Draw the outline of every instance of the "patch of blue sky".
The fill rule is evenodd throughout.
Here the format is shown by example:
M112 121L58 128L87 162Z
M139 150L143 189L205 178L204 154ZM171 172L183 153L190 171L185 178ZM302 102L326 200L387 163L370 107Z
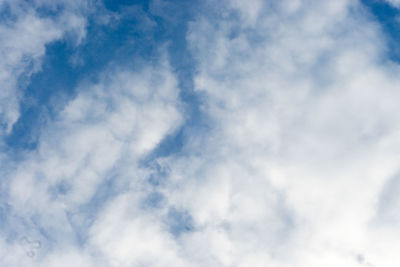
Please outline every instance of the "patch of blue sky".
M27 86L23 91L23 97L21 105L21 115L18 121L14 126L12 132L5 141L10 147L20 149L32 149L36 148L39 135L39 131L44 125L46 118L54 119L57 113L68 100L76 94L75 89L77 84L84 78L94 76L108 64L112 60L118 60L119 64L123 64L122 59L131 58L136 48L128 38L140 39L138 34L134 35L128 32L127 28L131 27L136 21L130 22L123 21L112 27L106 27L97 23L94 17L89 20L88 33L86 38L80 46L76 47L64 40L47 45L46 50L46 54L43 60L42 70L32 76Z
M164 206L166 200L165 196L161 193L157 191L152 191L154 192L149 193L143 200L141 204L143 209L149 209L160 208Z
M5 225L8 217L10 213L10 206L7 203L0 205L0 233L1 231Z
M385 35L387 46L386 52L391 60L396 62L400 62L400 49L399 45L400 41L400 31L399 33L400 25L400 11L396 8L384 1L374 0L360 0L365 5L381 26L381 28Z
M167 224L169 225L170 229L169 231L175 236L177 237L182 234L186 232L190 232L195 230L192 217L188 211L176 209L177 208L171 208L168 212L167 216L166 217Z
M58 42L48 46L41 71L31 77L30 82L23 91L23 99L20 106L21 116L14 126L11 134L6 139L7 144L13 148L32 149L36 147L40 129L46 121L47 116L53 116L58 106L53 103L56 97L67 96L71 96L78 81L82 74L79 69L75 68L68 64L69 50L64 42Z
M16 17L14 14L12 14L10 7L6 4L2 4L2 6L0 2L0 23L8 25L6 24L8 24L13 21L15 21Z
M37 149L41 131L51 121L56 120L59 112L79 91L85 89L77 86L84 80L96 79L100 73L111 65L139 71L143 64L156 64L159 59L161 47L166 47L170 64L178 79L181 99L184 103L185 115L185 123L179 130L164 139L159 145L144 161L144 165L154 166L154 159L176 153L181 152L182 148L194 138L203 136L208 129L210 123L200 109L202 97L194 92L193 80L195 65L186 40L188 23L196 18L197 10L202 5L199 0L187 1L182 0L172 1L112 1L104 0L104 6L96 6L97 10L88 17L87 34L84 40L78 46L68 36L62 40L47 44L41 70L30 77L20 77L20 87L22 98L20 105L21 116L5 140L7 147L6 155L25 155L27 151ZM75 232L78 243L83 244L87 237L87 230L91 224L91 218L99 212L105 202L120 193L120 188L115 187L114 182L117 178L106 179L98 188L92 199L76 211L68 211L67 215ZM193 230L189 213L182 211L170 210L165 221L174 235L178 236L181 232ZM157 208L162 204L163 196L154 191L143 200L143 208ZM157 187L166 175L155 167L153 176L149 178L151 186ZM68 184L61 184L54 189L54 197L62 195L68 188ZM40 10L41 16L57 16L58 10ZM47 230L42 233L48 240L53 239ZM101 14L108 18L107 23L100 19Z
M200 101L199 97L193 90L193 81L192 77L195 70L193 59L187 47L186 36L189 21L193 20L196 15L196 8L201 5L197 0L189 1L130 1L126 0L116 1L105 0L104 7L97 5L97 10L89 18L86 38L79 46L75 46L68 39L55 42L47 45L42 70L31 77L26 87L22 84L23 97L21 103L21 116L6 139L9 150L18 150L36 149L41 130L49 120L54 120L58 112L68 100L75 96L77 84L84 79L93 78L109 65L116 65L138 70L143 63L156 62L159 57L159 50L161 46L167 46L170 63L177 76L181 90L181 98L185 104L186 124L172 136L168 136L150 158L175 152L183 146L184 140L190 134L202 131L207 123L199 109ZM45 11L41 10L42 15L53 16L57 14L55 10ZM105 23L99 19L98 15L108 15L109 21Z
M146 0L116 0L118 1L110 0L104 0L103 2L106 8L114 12L122 12L120 11L128 6L140 6L144 8L146 10L148 10L150 1Z

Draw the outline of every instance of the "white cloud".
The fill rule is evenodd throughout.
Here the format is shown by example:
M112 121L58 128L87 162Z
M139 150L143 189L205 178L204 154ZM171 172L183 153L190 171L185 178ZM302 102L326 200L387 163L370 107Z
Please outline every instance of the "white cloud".
M230 19L228 7L219 18L201 17L191 25L189 38L199 66L195 82L196 89L205 95L204 112L214 120L215 127L201 145L187 148L188 152L201 156L168 159L166 164L171 171L171 185L165 189L171 203L189 211L199 232L186 234L181 238L182 246L199 266L317 266L360 266L360 254L366 263L376 266L394 266L399 259L393 248L398 246L392 237L398 232L392 227L387 227L377 211L377 204L382 196L382 188L398 170L398 136L400 121L397 100L400 96L397 76L398 66L385 58L383 38L376 25L368 21L361 5L352 1L304 1L264 2L263 12L253 12L253 3L242 4L232 1L230 6L242 19ZM387 237L390 245L384 245Z
M8 194L7 202L11 208L9 221L16 225L18 236L41 241L41 247L31 259L25 255L30 243L22 246L15 240L0 239L0 250L8 254L0 259L0 264L8 266L141 266L272 266L276 267L363 266L395 266L398 261L398 176L400 115L397 100L400 96L397 76L398 66L386 58L384 39L377 25L368 20L360 3L355 1L256 1L246 3L232 0L224 2L191 23L187 37L197 65L194 81L196 91L204 97L201 108L212 126L203 137L189 138L180 153L153 160L159 171L141 164L164 138L178 129L184 120L176 81L167 63L154 67L148 66L137 72L124 69L107 69L96 82L83 82L78 89L79 94L67 105L55 122L42 130L39 149L28 155L15 169L7 170L1 186ZM152 175L166 176L158 186L153 186L146 180ZM171 214L171 209L188 217L188 222L181 222ZM153 192L161 195L160 203L146 203ZM183 230L174 232L168 220L175 221Z
M105 184L112 182L117 194L139 187L145 189L145 180L149 171L140 167L139 162L155 148L165 136L172 133L183 121L179 109L177 83L167 64L163 64L157 67L148 67L137 73L125 70L108 69L96 83L88 82L81 85L80 94L67 105L56 122L43 130L39 149L28 156L24 162L20 163L17 169L8 174L6 189L9 193L8 204L17 218L22 218L28 223L20 228L17 235L36 236L44 245L34 262L39 266L53 266L64 259L80 266L95 266L96 257L92 257L91 253L99 253L113 266L131 266L129 262L137 262L141 260L153 260L149 249L160 242L159 253L170 248L171 241L164 241L162 232L158 223L152 224L144 218L131 221L117 216L124 213L125 206L118 207L117 200L109 202L110 208L103 210L97 219L94 207L83 213L82 208L89 204L97 191ZM147 240L153 235L155 240L149 240L139 246L143 251L137 254L125 253L122 246L118 251L109 250L111 246L119 246L119 238L123 242L139 242L142 238L128 235L143 232L144 227L149 227L143 234ZM78 252L76 246L79 242L76 235L79 229L87 231L92 245L82 252ZM8 261L0 262L9 266L19 266L23 263L16 258ZM140 211L140 201L132 202L131 209ZM96 221L91 231L86 224L92 220ZM112 192L105 192L104 197L114 199ZM111 224L107 221L115 213L115 224ZM168 263L175 262L173 258L164 260ZM175 257L172 252L165 257ZM109 236L107 232L117 234ZM130 253L129 243L126 249ZM101 205L100 201L93 205ZM145 252L146 258L141 257Z
M132 188L129 194L124 194L109 203L100 216L99 220L91 229L91 245L100 250L105 256L106 261L109 266L119 266L123 267L144 265L151 266L191 266L189 262L185 263L179 256L179 249L172 235L165 230L160 222L160 216L156 213L149 213L141 211L136 205L141 202L138 197L144 192L135 192L137 188Z
M80 1L80 5L74 5L74 1L69 2L63 1L52 1L50 6L46 1L37 1L30 3L19 1L4 1L0 3L0 11L9 10L3 14L8 12L10 17L5 16L4 21L0 27L0 49L1 53L0 74L0 85L2 89L0 95L0 123L2 126L1 135L9 133L19 116L19 102L24 88L18 88L25 86L26 82L32 74L40 70L41 66L41 59L45 53L45 46L50 43L58 40L67 35L78 43L84 38L85 34L86 23L85 18L80 15L75 15L77 8L87 1ZM56 17L46 17L37 13L37 8L48 9L54 8L57 4L62 13Z

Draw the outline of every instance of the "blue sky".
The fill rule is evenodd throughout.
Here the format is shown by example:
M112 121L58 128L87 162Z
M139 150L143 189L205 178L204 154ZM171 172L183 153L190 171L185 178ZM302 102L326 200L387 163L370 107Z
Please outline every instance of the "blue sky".
M205 1L163 0L136 1L128 0L0 0L0 175L0 266L85 266L117 267L156 266L238 266L311 267L328 266L396 266L400 217L399 178L400 133L399 82L400 0L340 0L334 1L300 0Z
M37 133L35 133L35 124L40 124L41 117L54 115L57 111L51 104L52 99L62 96L68 98L73 97L75 88L80 81L88 77L92 77L111 64L125 65L132 68L158 57L158 50L163 46L168 46L168 56L172 66L176 72L182 85L182 97L192 102L196 101L192 91L191 77L194 69L190 54L186 46L185 35L187 28L187 24L194 16L196 1L177 1L165 3L170 6L168 12L174 13L174 19L168 18L169 14L161 14L162 11L150 11L150 1L105 1L97 5L97 12L113 16L121 16L112 22L112 26L99 24L96 13L88 18L87 39L77 47L63 39L55 41L46 45L46 52L44 56L42 70L31 77L29 83L23 91L26 104L23 108L20 120L15 124L12 132L7 141L12 147L33 148L37 145ZM44 16L52 14L47 10L42 10ZM73 62L79 58L79 63Z

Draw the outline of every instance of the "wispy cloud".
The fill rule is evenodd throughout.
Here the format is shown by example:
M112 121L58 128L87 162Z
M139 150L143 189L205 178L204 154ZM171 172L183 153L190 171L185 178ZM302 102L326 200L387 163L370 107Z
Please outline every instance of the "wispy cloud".
M1 40L0 47L2 58L0 66L0 83L2 88L0 98L0 110L1 134L9 133L19 116L19 103L22 92L31 75L41 69L41 59L45 53L46 45L62 38L67 35L80 42L85 35L85 18L80 15L73 14L83 5L84 1L74 2L52 1L34 1L30 5L25 1L18 1L2 1L0 4L0 11L4 15L0 27L0 36ZM39 13L39 9L52 11L58 9L62 10L56 17L48 16Z
M385 44L376 24L369 22L361 5L352 1L290 1L255 3L240 3L232 1L220 9L218 17L201 16L192 24L189 36L198 64L198 73L195 79L196 90L206 94L204 110L214 121L216 127L196 152L201 156L182 159L171 158L171 188L180 187L169 195L171 202L189 211L199 232L185 235L183 248L207 266L359 266L355 254L363 254L366 260L377 265L394 266L397 256L390 246L385 246L386 234L396 230L383 227L376 204L383 194L382 188L398 170L397 137L399 126L398 107L398 78L393 74L399 69L384 54Z
M185 16L170 14L176 5L167 1L155 1L145 7L121 8L114 12L115 18L124 18L130 14L141 14L140 23L132 22L132 28L143 27L155 47L140 64L119 64L117 59L106 65L97 73L80 81L75 94L46 126L41 127L38 149L23 152L21 158L12 159L4 149L1 155L0 210L0 266L103 266L107 267L154 266L271 266L278 267L395 266L398 261L397 240L399 218L398 177L400 118L398 65L390 59L384 32L361 2L348 0L210 1L199 4L198 12L190 19L185 36L191 59L179 66L193 64L190 71L184 72L169 63L183 58L167 52L165 38L157 44L157 36L150 36L169 22L174 25ZM85 15L74 11L90 9L89 1L34 1L33 4L1 4L19 16L1 23L0 36L5 36L0 48L6 59L0 66L4 74L5 93L1 101L8 104L1 113L5 127L9 129L18 117L18 80L40 70L40 59L45 53L46 44L65 38L75 40L75 46L82 43L87 31ZM40 16L38 8L44 6L58 14L53 16ZM167 153L158 153L167 140L169 146L180 146ZM189 85L195 87L191 97L184 96Z
M54 123L44 130L38 150L31 153L15 170L10 172L4 180L4 189L8 192L7 203L12 207L8 215L9 231L13 224L21 225L17 235L10 242L13 247L23 235L42 242L43 246L40 251L39 258L43 257L43 261L38 261L39 266L53 266L49 262L58 262L60 259L51 259L61 253L60 257L69 257L68 251L75 250L74 246L81 240L90 237L90 233L102 226L102 220L106 220L106 227L115 227L122 230L118 225L107 225L107 215L97 223L97 207L105 205L104 201L114 197L113 192L118 194L132 190L146 189L146 179L148 171L140 169L140 160L156 147L165 136L172 133L180 124L182 120L179 110L178 93L175 79L165 62L160 66L146 68L137 73L127 70L111 69L104 73L97 82L87 82L80 85L86 89L68 104ZM11 259L5 258L2 264L14 266L18 265L19 256ZM104 200L96 198L96 194L106 186L108 191L103 193ZM77 262L70 258L70 264L76 264L80 261L85 261L78 253ZM95 229L89 231L90 222L96 219ZM100 228L102 235L92 237L95 241L108 230ZM108 241L99 239L105 244L98 244L100 250ZM117 208L111 207L112 212L122 212ZM145 190L137 193L146 194Z

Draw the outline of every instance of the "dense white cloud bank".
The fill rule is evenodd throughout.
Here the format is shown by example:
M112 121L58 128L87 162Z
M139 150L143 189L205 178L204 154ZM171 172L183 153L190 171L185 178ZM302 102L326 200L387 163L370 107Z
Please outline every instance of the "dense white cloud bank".
M262 1L233 1L207 1L208 12L201 14L190 25L187 38L197 65L194 81L196 92L203 97L201 109L210 121L211 129L203 136L192 136L179 153L163 157L152 154L162 140L183 125L185 116L175 78L168 64L161 60L159 66L144 66L142 71L108 68L96 82L83 82L78 89L79 94L67 105L57 120L43 130L39 148L10 170L3 171L2 190L8 192L3 210L9 210L0 240L0 266L139 266L250 266L297 267L376 266L395 267L399 259L398 252L399 198L400 122L398 65L386 59L384 38L377 25L358 1L345 0L329 1L308 0ZM142 163L151 155L154 167ZM156 185L147 181L154 176L160 181Z
M207 148L199 147L200 157L185 159L171 159L173 184L180 189L169 194L170 200L191 212L198 232L183 235L181 240L189 254L205 266L395 266L399 260L396 250L398 230L397 187L387 184L396 184L399 158L399 79L396 75L398 66L385 59L383 39L375 24L368 20L366 13L357 1L257 1L253 2L229 1L230 9L221 4L219 19L204 17L193 23L189 37L199 64L198 74L195 79L196 89L207 96L203 109L214 120L216 127L211 135L205 141Z

